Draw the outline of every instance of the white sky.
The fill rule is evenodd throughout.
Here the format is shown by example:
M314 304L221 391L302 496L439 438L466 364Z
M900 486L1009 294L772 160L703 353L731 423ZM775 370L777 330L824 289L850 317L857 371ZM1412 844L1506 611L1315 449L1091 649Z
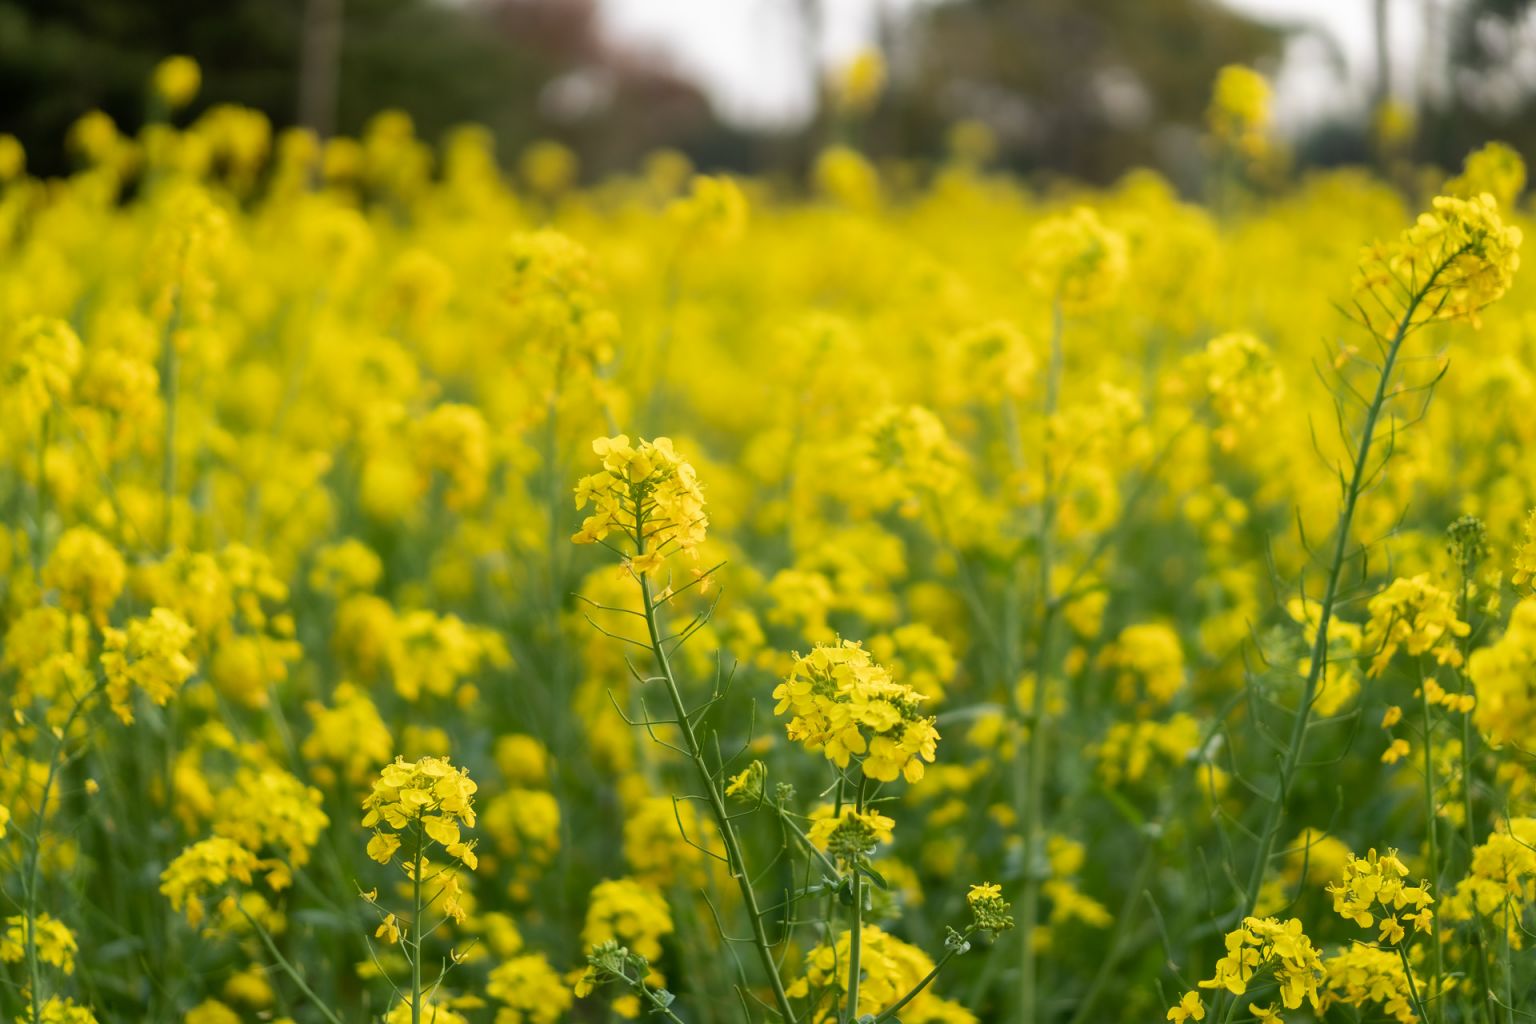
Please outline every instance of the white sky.
M812 100L808 62L795 13L803 0L600 0L602 20L613 39L667 56L674 65L705 85L722 117L746 125L792 124L808 114ZM1333 41L1314 36L1293 41L1277 74L1277 117L1283 128L1305 124L1321 115L1358 106L1373 75L1374 51L1371 39L1372 0L1224 0L1231 6L1271 21L1316 26ZM821 67L837 66L874 39L879 10L901 11L944 0L818 0L824 22ZM1388 0L1395 81L1407 91L1423 38L1425 10L1444 5L1444 0Z

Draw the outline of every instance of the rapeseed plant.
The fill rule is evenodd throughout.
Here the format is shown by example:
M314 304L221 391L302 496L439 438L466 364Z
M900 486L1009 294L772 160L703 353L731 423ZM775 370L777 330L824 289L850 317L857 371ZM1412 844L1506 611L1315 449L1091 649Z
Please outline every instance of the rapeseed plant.
M29 177L18 142L0 143L0 700L0 1018L32 1022L530 1024L654 1014L675 1022L1290 1021L1511 1022L1532 1012L1536 778L1527 755L1536 718L1536 508L1529 295L1518 283L1525 165L1497 143L1411 194L1352 170L1288 180L1260 75L1227 68L1210 107L1211 200L1188 203L1152 173L1042 195L989 168L986 130L962 125L942 167L894 174L855 146L886 69L865 56L835 80L841 141L816 160L804 195L783 182L698 174L675 152L596 185L557 143L532 147L505 179L484 130L463 129L434 150L399 112L381 113L356 140L277 132L256 112L223 105L189 117L201 73L183 57L160 64L146 92L152 123L132 137L94 111L69 133L75 171L48 183Z

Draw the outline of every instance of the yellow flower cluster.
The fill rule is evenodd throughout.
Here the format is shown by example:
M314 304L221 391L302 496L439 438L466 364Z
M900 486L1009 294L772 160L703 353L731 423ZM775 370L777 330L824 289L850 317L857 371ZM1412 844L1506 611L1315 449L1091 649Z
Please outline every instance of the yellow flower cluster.
M1126 705L1136 705L1140 700L1151 706L1167 705L1185 685L1185 666L1183 649L1177 633L1164 622L1128 625L1113 642L1104 647L1100 655L1100 662L1103 667L1114 672L1117 699Z
M1319 986L1325 981L1326 973L1321 956L1305 934L1300 919L1292 918L1283 923L1277 919L1248 917L1241 926L1225 936L1227 954L1217 962L1214 977L1198 982L1201 988L1226 990L1236 995L1243 995L1259 972L1270 972L1277 986L1283 1005L1288 1009L1298 1009L1305 1000L1315 1009L1319 1008Z
M1082 311L1104 303L1126 276L1128 268L1127 243L1123 235L1107 227L1093 208L1078 206L1064 213L1044 219L1032 230L1026 242L1026 272L1043 295L1071 311Z
M447 854L472 870L478 865L473 842L463 839L461 827L474 828L476 820L472 799L477 787L465 769L455 767L444 758L424 757L411 763L400 757L382 769L363 805L362 827L374 829L374 833L368 844L368 855L380 863L388 863L402 846L401 833L408 833L419 843L429 840L442 846Z
M1477 323L1479 311L1506 294L1520 262L1521 229L1504 222L1494 195L1483 193L1470 199L1440 195L1394 245L1377 244L1365 251L1356 280L1356 289L1365 321L1388 332L1405 316L1411 323L1461 319Z
M933 961L921 950L870 924L861 929L861 978L855 1015L878 1015L918 985L933 970ZM851 931L844 931L832 942L819 943L806 954L804 974L789 987L790 997L811 999L811 1013L806 1019L821 1024L839 1020L847 1000ZM962 1006L934 995L931 987L923 989L900 1013L903 1020L939 1022L946 1024L974 1024L976 1017Z
M1207 123L1213 137L1249 157L1260 156L1268 144L1266 135L1270 119L1271 89L1267 80L1255 70L1242 65L1227 65L1218 72L1210 105L1207 111Z
M1510 934L1511 943L1522 943L1520 923L1524 910L1536 901L1536 818L1518 817L1506 821L1481 844L1474 848L1468 875L1459 881L1443 909L1443 916L1449 920L1465 921L1480 916Z
M913 783L923 778L924 762L933 763L939 736L932 717L920 714L924 696L908 686L895 682L857 641L841 640L835 644L815 646L808 655L797 655L789 677L774 689L775 714L792 716L786 728L788 737L844 769L855 757L866 776L877 781L893 781L899 776Z
M1536 724L1536 599L1526 598L1515 605L1505 634L1492 643L1474 650L1468 659L1467 674L1473 684L1476 700L1472 716L1474 724L1494 745L1524 745Z
M862 812L848 804L836 813L831 805L823 805L813 812L807 836L813 845L850 864L871 854L877 845L892 842L894 834L894 820L876 811L869 810Z
M1328 891L1332 897L1335 912L1364 928L1372 927L1380 916L1380 942L1394 946L1405 939L1404 920L1412 924L1415 932L1427 931L1433 926L1433 912L1428 909L1434 902L1427 881L1414 886L1404 884L1408 871L1394 849L1381 856L1372 848L1365 859L1352 857L1346 865L1342 881L1329 884Z
M572 1002L572 989L542 954L531 953L514 957L499 964L489 972L485 989L487 996L501 1004L496 1011L495 1024L554 1024L570 1009Z
M55 967L66 974L74 973L78 942L73 932L62 922L45 912L40 912L32 923L36 953L40 960ZM0 933L0 962L16 963L25 959L28 936L28 919L20 914L6 917L4 931Z
M256 855L232 839L217 836L202 840L187 847L173 859L161 875L160 892L166 896L173 909L183 913L194 928L207 917L206 900L218 896L220 913L227 915L237 906L238 897L224 890L232 883L251 885L254 873L261 865Z
M1327 978L1324 1002L1325 1006L1337 1003L1362 1009L1371 1004L1380 1005L1381 1011L1401 1024L1417 1024L1418 1018L1413 1007L1411 994L1418 983L1411 984L1400 956L1390 950L1362 944L1354 944L1328 957L1326 964Z
M594 507L573 539L578 543L600 543L617 530L632 546L633 554L628 563L633 572L647 574L661 567L667 556L677 550L691 554L703 542L708 524L702 490L693 467L677 455L669 438L661 437L632 446L626 434L594 440L592 450L602 461L603 471L584 477L576 487L576 508Z
M1365 626L1362 644L1364 650L1372 655L1368 676L1380 676L1400 650L1413 658L1429 654L1441 665L1460 665L1463 659L1457 641L1469 635L1471 626L1457 618L1453 596L1430 582L1428 575L1422 574L1411 578L1398 578L1368 602L1369 618Z
M1248 432L1278 407L1285 394L1285 382L1271 349L1253 335L1246 332L1231 332L1214 337L1208 344L1199 362L1207 395L1221 423L1215 434L1218 444L1225 450L1232 450Z
M130 699L134 691L140 691L154 704L164 706L197 669L188 652L195 634L193 628L174 612L164 608L155 608L148 616L131 619L123 629L105 628L101 661L108 698L114 711L125 724L134 721Z

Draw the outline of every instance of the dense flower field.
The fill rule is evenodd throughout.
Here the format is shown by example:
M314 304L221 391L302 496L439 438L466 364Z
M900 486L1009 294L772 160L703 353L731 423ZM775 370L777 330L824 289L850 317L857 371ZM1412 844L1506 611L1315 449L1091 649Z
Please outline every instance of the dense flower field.
M850 147L826 152L810 185L694 175L681 156L660 153L640 174L576 189L567 152L540 146L504 181L483 133L467 128L434 152L399 114L380 114L360 141L278 134L251 111L216 107L179 130L170 116L196 89L196 68L170 61L157 82L161 119L131 140L96 113L71 135L82 168L66 180L30 180L14 140L0 139L0 695L0 1019L49 1021L531 1023L647 1016L693 1022L1513 1021L1536 1013L1536 597L1535 298L1516 284L1524 168L1506 147L1480 149L1460 172L1278 174L1262 125L1262 82L1233 69L1215 92L1212 204L1192 206L1149 172L1102 191L1064 185L1043 194L985 169L983 136L966 128L941 168L874 167Z

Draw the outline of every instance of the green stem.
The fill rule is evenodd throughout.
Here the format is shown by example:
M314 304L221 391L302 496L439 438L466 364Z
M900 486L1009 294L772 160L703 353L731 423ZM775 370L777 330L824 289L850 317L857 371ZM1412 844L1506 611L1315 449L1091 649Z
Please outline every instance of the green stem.
M1051 660L1051 640L1058 605L1050 594L1053 565L1051 546L1057 508L1048 439L1042 447L1042 504L1038 540L1038 591L1041 613L1031 705L1022 722L1029 730L1028 757L1015 753L1015 808L1022 822L1024 875L1021 902L1021 934L1020 1024L1034 1024L1037 1011L1037 951L1034 938L1039 918L1041 872L1038 867L1047 742L1042 725L1046 708L1047 676ZM1063 316L1059 299L1053 306L1053 322L1044 409L1047 430L1058 405L1063 363Z
M30 983L31 1020L41 1021L41 969L36 940L37 894L40 883L41 850L46 824L46 809L53 789L64 763L62 755L69 738L70 731L88 703L101 688L98 683L76 702L62 726L55 734L56 741L35 812L35 822L24 876L25 928L24 951Z
M1514 1024L1515 1012L1513 993L1513 975L1510 933L1511 927L1511 898L1507 894L1504 902L1503 941L1502 945L1505 989L1505 1008L1506 1024Z
M896 1002L876 1016L874 1024L888 1024L908 1004L926 989L936 978L945 965L958 954L958 946L949 946L944 954L926 976L919 981L914 987ZM962 940L968 939L975 930L973 926L967 928L961 935Z
M326 1005L310 987L292 963L282 954L265 928L237 900L235 904L276 962L314 1006L331 1024L343 1024L339 1016Z
M726 852L728 867L740 890L753 933L753 942L769 981L777 1009L785 1024L795 1024L795 1016L766 933L761 913L735 830L716 779L709 768L686 707L663 641L656 605L648 577L642 573L638 575L651 649L670 700L688 757L693 764L703 786ZM645 554L643 523L636 528L637 554Z
M416 839L413 863L413 894L414 910L411 925L412 937L411 941L412 949L411 961L412 975L411 1024L421 1024L421 944L423 936L422 869L422 853L424 842L424 829L418 821L416 828Z
M1150 837L1126 894L1121 910L1115 919L1116 927L1111 944L1103 958L1087 992L1083 996L1069 1024L1085 1024L1124 953L1125 944L1131 934L1130 921L1135 904L1140 898L1156 858L1157 845Z
M1476 844L1476 836L1472 790L1473 780L1472 746L1475 738L1470 712L1462 711L1461 716L1461 747L1460 756L1462 779L1464 821L1463 826L1469 869ZM1492 1024L1489 995L1490 989L1487 956L1487 942L1481 915L1474 914L1473 919L1473 945L1480 985L1479 1007L1484 1024ZM1470 578L1467 571L1463 569L1458 600L1458 618L1470 625ZM1470 636L1458 639L1462 656L1462 664L1466 665L1470 644ZM1456 672L1463 694L1469 691L1469 681L1462 668L1457 668Z
M175 346L175 334L179 320L179 299L174 303L163 334L160 371L162 392L165 409L165 426L162 474L162 496L163 500L161 545L163 551L169 552L173 545L174 498L176 489L176 457L175 444L178 397L178 362Z
M1327 575L1317 630L1300 702L1294 716L1289 741L1281 760L1275 793L1266 810L1256 854L1245 889L1239 919L1253 914L1301 757L1316 691L1327 665L1329 628L1338 598L1356 507L1366 484L1369 456L1377 423L1389 395L1393 372L1402 344L1414 326L1413 316L1446 264L1441 264L1411 299L1389 342L1375 392L1366 412L1343 505L1335 529L1335 544Z
M35 577L41 589L43 563L45 558L47 537L46 530L47 495L46 460L51 416L49 412L45 411L41 420L37 453L35 496L36 500L35 513L36 518L34 537L33 564Z
M852 865L853 901L849 942L849 970L846 1018L849 1024L854 1024L858 1019L858 1005L862 965L862 919L864 890L859 865L856 860ZM854 811L859 814L864 813L867 777L861 773Z
M1411 1001L1419 1020L1427 1022L1429 1018L1418 991L1414 976L1412 966L1405 945L1398 942L1394 947L1398 953L1402 963Z
M1441 874L1437 834L1438 828L1434 777L1432 712L1425 682L1421 676L1420 695L1424 726L1424 791L1429 869L1434 890L1438 893ZM1443 1003L1438 997L1443 991L1443 951L1439 927L1432 930L1432 967L1433 971L1431 992L1437 996L1437 1006L1443 1012Z

